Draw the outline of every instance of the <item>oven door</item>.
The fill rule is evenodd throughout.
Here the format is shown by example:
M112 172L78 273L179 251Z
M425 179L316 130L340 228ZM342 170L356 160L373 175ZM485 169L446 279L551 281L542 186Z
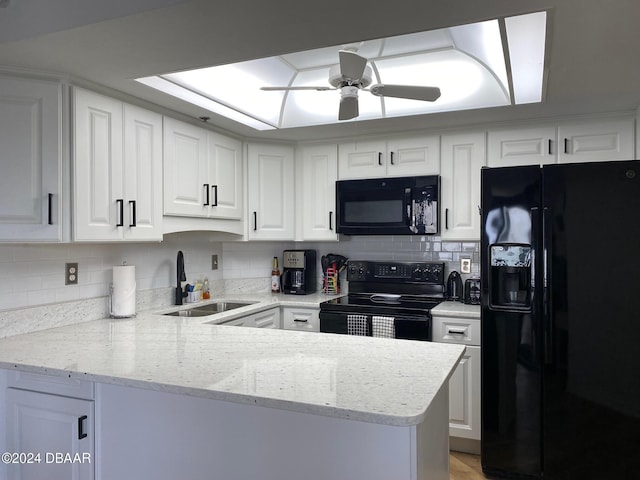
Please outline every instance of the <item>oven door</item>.
M412 187L402 178L337 181L336 183L337 232L341 234L369 235L386 234L411 234L411 227L413 215L412 206Z
M429 313L417 315L384 315L387 316L393 316L394 320L395 334L395 339L406 339L424 341L431 341L431 317ZM361 315L366 316L367 328L368 336L372 335L372 315L359 312L333 311L321 311L319 315L320 323L320 332L329 333L348 334L348 315Z

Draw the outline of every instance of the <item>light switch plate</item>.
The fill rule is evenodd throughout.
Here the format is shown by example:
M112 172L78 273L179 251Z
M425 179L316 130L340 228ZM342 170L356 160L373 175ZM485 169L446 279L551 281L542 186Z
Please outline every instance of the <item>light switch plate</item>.
M471 259L469 258L461 258L460 261L460 267L461 273L468 274L472 273L471 272Z

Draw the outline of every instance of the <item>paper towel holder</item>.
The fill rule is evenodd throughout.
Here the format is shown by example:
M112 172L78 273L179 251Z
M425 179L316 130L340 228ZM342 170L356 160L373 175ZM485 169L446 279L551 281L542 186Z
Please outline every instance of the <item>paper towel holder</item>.
M136 316L136 309L135 304L136 300L135 273L135 267L126 265L124 261L122 266L114 266L114 281L109 286L109 314L111 318L128 318ZM125 279L124 283L127 288L124 293L122 289L122 285L116 288L115 273L115 269L120 267L126 267L127 270L131 269L132 271L128 272L133 278ZM123 307L121 298L123 293L125 294L125 299L133 303L130 305L126 305ZM118 294L119 300L115 299L116 295L116 289L118 290ZM122 278L119 274L118 278L122 281ZM127 281L132 282L131 286ZM132 297L132 299L126 297ZM113 308L117 305L117 308Z

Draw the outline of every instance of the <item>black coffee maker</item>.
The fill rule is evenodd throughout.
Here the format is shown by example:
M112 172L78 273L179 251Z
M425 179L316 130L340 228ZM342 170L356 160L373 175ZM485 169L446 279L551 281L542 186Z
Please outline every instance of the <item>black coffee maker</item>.
M283 256L282 291L287 294L308 294L316 291L316 286L319 280L316 276L316 250L284 250Z
M454 301L463 301L463 288L462 279L459 273L455 270L450 273L447 282L446 294L447 300Z

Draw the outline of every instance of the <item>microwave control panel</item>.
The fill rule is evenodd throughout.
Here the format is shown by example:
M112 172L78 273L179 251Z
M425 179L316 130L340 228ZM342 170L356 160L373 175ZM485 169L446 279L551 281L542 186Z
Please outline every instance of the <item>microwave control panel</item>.
M347 269L347 279L350 281L379 281L405 283L414 282L434 283L439 284L444 283L444 263L426 262L381 262L359 261L349 261Z

